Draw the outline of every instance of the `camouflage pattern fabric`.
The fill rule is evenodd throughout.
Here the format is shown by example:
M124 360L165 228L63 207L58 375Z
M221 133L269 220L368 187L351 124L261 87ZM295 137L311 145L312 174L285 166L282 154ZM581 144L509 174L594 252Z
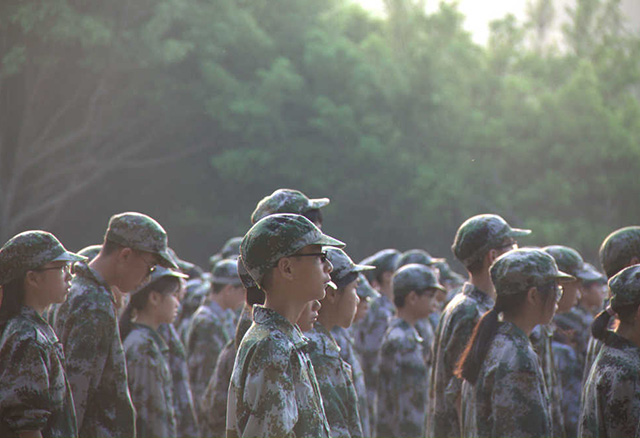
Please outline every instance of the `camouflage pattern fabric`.
M553 437L550 414L548 406L549 402L542 372L538 363L538 358L524 332L512 323L504 322L499 325L498 331L490 346L472 393L474 419L465 419L465 436L474 437Z
M562 399L562 384L556 370L552 346L551 346L554 329L553 323L545 325L539 325L534 328L530 336L531 342L535 351L539 357L545 383L549 397L553 436L561 438L565 436L565 432L564 419L562 411L563 400Z
M604 344L599 340L591 336L588 343L587 348L587 352L585 358L585 362L583 370L583 375L582 379L583 387L587 380L591 371L591 369L596 358L600 352Z
M229 396L227 414L227 437L231 438L240 436L263 437L328 437L330 433L323 406L320 392L313 368L306 350L307 340L297 327L273 310L256 305L253 312L254 323L248 331L239 346L229 389Z
M39 430L44 437L77 437L78 433L71 389L64 370L64 356L62 347L52 329L33 308L23 306L19 313L8 321L0 338L0 415L0 436L8 438L17 437L20 431Z
M461 396L461 389L462 381L454 376L453 372L461 354L470 339L473 329L482 315L493 307L494 303L493 299L470 283L465 283L462 289L443 310L435 335L433 355L433 364L431 370L429 393L429 404L427 418L427 436L444 437L459 437L461 432L458 417L457 404Z
M169 349L169 367L172 375L174 408L176 415L176 426L177 436L184 438L193 438L201 436L193 395L191 390L186 352L183 344L179 337L177 331L172 324L163 324L158 327L158 332L166 343Z
M109 287L95 270L83 263L77 263L70 292L59 310L55 329L64 347L67 373L73 394L78 423L79 436L92 436L107 437L116 436L129 437L135 435L135 415L127 383L126 361L120 337L116 305L114 297Z
M425 420L428 388L427 383L427 367L424 361L423 342L416 329L400 318L393 318L382 342L379 355L379 370L377 390L377 408L378 418L376 424L376 437L422 437L425 433Z
M433 346L435 338L435 332L430 319L428 318L423 318L417 321L415 325L415 328L420 336L423 340L423 353L426 366L430 370L432 366ZM430 378L430 374L431 373L427 372L427 387L429 386Z
M552 343L553 356L558 376L562 386L562 411L565 429L565 436L568 438L573 438L577 437L578 420L580 413L580 400L582 389L581 379L582 375L582 367L573 346L553 340Z
M357 396L358 412L360 417L363 437L371 437L373 433L371 429L369 413L369 405L367 397L367 390L361 360L355 349L353 338L349 330L335 325L331 330L331 335L336 342L340 349L340 356L351 368L354 387Z
M354 336L356 343L356 348L362 359L362 363L367 390L367 397L369 404L369 416L371 420L371 428L375 431L376 411L376 396L378 373L378 355L382 340L389 326L391 320L395 314L395 308L392 302L385 295L380 295L380 297L373 301L364 319L354 326Z
M254 224L266 216L278 213L285 213L302 214L311 209L316 209L321 208L329 204L330 200L326 198L310 199L300 191L289 189L278 189L270 195L263 198L257 205L251 216L251 222Z
M600 353L594 362L584 388L582 399L583 404L579 422L578 437L634 437L640 420L640 349L634 344L613 332L609 332Z
M357 397L352 377L351 366L340 357L340 349L328 330L317 321L312 330L305 333L309 340L309 354L322 396L323 403L332 438L345 437L362 437L363 435L358 408Z
M198 411L204 393L214 371L218 356L228 341L233 338L233 333L227 332L226 313L215 301L209 299L195 311L188 330L186 346L192 392Z
M581 370L584 366L586 354L591 331L589 330L594 319L593 315L579 305L572 307L569 312L555 315L554 322L557 328L554 334L554 339L573 346L580 364ZM564 339L560 339L561 335Z
M176 416L174 408L172 375L169 366L169 348L160 335L149 326L133 323L131 331L124 341L123 345L127 362L128 380L132 398L136 412L136 437L141 438L177 437Z

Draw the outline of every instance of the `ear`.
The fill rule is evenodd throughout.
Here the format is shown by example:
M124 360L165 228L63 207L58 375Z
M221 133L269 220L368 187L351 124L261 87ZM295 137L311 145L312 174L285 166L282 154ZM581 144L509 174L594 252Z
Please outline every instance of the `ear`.
M408 293L405 298L405 307L408 303L408 305L413 306L416 302L418 298L418 296L415 291L412 291Z
M133 255L133 250L130 248L126 247L119 249L117 256L118 260L124 262L128 262Z
M148 299L148 303L153 306L156 306L160 303L162 299L162 295L159 293L155 291L151 291L149 294Z
M534 307L538 306L541 301L541 295L536 287L531 287L527 292L527 297L526 301L529 306Z
M280 274L280 276L289 280L293 280L294 276L294 268L290 257L284 257L277 261L276 269Z
M327 288L326 293L324 300L327 300L329 303L334 304L338 301L339 297L338 295L338 291L333 289L334 288Z
M495 249L490 249L485 257L485 262L488 262L487 267L490 267L497 258L498 258L499 254L497 250Z
M29 285L32 286L37 286L39 282L39 278L36 272L32 271L28 271L26 275L25 276L24 282L25 286Z

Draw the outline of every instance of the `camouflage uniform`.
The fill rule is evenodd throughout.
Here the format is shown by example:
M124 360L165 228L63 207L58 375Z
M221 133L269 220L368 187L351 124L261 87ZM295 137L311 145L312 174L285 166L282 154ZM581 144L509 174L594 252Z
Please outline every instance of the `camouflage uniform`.
M428 414L427 415L427 436L441 437L451 437L460 436L460 428L456 402L461 396L461 389L462 381L452 374L460 356L471 336L473 329L482 315L493 307L494 300L482 291L469 283L465 283L462 289L444 309L435 336L430 381Z
M71 389L64 370L64 356L61 345L51 327L31 307L22 307L20 313L8 321L0 338L0 415L0 436L8 438L17 437L19 431L32 430L41 430L43 437L77 437L78 433Z
M552 340L552 347L555 366L562 384L562 408L565 430L565 435L569 438L573 438L577 437L578 420L580 412L580 400L582 389L581 379L582 375L582 367L574 349L570 345Z
M173 437L177 436L176 421L176 414L174 409L172 376L169 366L169 348L160 335L151 327L141 324L133 323L131 332L127 336L123 343L127 362L128 382L136 413L136 434L137 438Z
M395 317L391 322L389 328L382 341L379 356L379 369L377 393L377 406L378 418L376 424L376 437L417 437L424 436L425 418L427 402L427 367L424 360L423 341L416 329L403 320Z
M499 325L498 331L490 346L471 396L475 411L473 418L465 418L465 436L472 437L549 437L553 436L549 406L549 400L538 358L524 332L512 323L504 322Z
M158 333L162 336L169 349L169 366L172 375L174 408L176 415L177 426L176 426L177 436L186 438L197 437L201 436L196 413L195 406L191 389L185 349L176 330L172 324L162 324L158 329Z
M418 333L423 340L423 352L426 366L427 365L427 369L431 369L432 363L433 348L434 344L435 334L430 318L426 317L428 318L423 318L417 321L415 327ZM427 387L429 387L430 378L429 371L427 374Z
M197 278L187 281L186 286L186 293L184 298L181 302L178 318L174 322L175 327L184 346L185 344L186 346L188 330L194 313L204 302L211 289L211 284L206 280L202 278Z
M351 367L340 356L340 349L328 330L317 321L312 330L305 333L309 341L309 354L322 396L323 404L331 432L331 437L362 437L363 435L358 409L357 397L353 383Z
M330 437L330 429L326 419L320 392L313 367L306 351L307 341L298 328L276 312L261 306L254 306L254 323L245 335L239 347L229 389L229 398L227 408L227 437L251 436L304 437Z

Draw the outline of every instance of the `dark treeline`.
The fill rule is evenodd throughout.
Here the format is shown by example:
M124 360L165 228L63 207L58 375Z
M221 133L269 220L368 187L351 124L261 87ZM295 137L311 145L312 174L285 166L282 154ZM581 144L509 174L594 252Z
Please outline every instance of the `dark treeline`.
M535 230L525 244L563 244L575 247L593 261L600 241L614 228L638 223L640 155L640 37L626 32L615 0L579 0L570 12L561 43L546 43L553 16L552 0L533 1L527 23L508 17L493 23L487 47L476 45L463 27L464 18L453 6L443 5L434 14L425 14L420 1L386 0L387 16L380 19L347 0L142 0L138 1L8 0L0 4L0 230L3 240L26 228L45 228L74 249L98 242L111 214L130 209L154 216L167 228L171 244L183 257L203 264L229 237L245 233L256 201L280 187L297 188L311 197L331 197L332 205L324 209L326 230L349 243L349 252L356 259L382 247L425 248L435 255L451 257L449 248L457 225L474 213L498 213L514 225Z

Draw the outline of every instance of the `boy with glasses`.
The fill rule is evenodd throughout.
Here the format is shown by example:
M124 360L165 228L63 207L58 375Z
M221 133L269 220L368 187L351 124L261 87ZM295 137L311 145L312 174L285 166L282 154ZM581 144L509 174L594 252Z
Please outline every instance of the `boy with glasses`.
M171 268L178 269L167 251L167 235L161 225L148 216L138 213L122 213L111 217L100 253L88 263L77 263L70 293L65 302L60 308L56 320L56 331L64 347L68 375L73 394L78 426L78 435L92 437L135 436L135 415L127 383L126 363L118 325L118 314L112 286L125 293L132 292L148 279L156 264Z

